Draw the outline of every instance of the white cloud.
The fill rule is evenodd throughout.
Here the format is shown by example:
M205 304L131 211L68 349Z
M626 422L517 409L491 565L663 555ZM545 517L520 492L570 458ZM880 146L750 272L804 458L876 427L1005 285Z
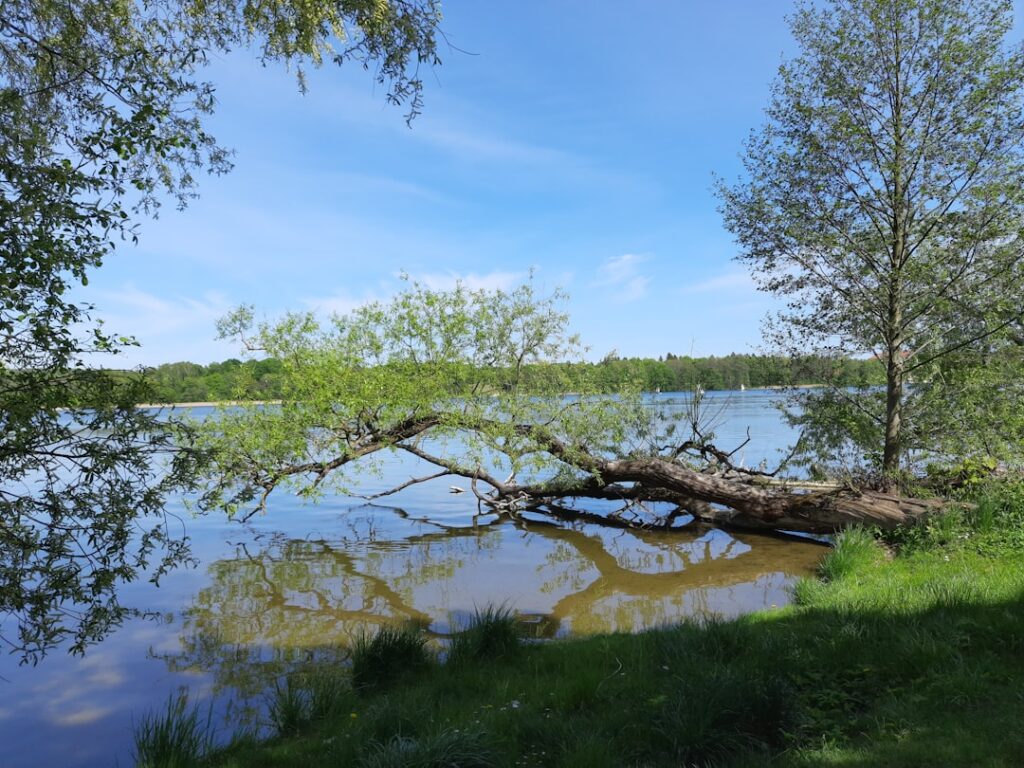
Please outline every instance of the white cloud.
M127 347L118 355L89 358L92 362L112 367L122 368L183 360L206 362L225 358L238 353L233 346L225 342L215 341L215 321L232 309L232 303L220 292L208 291L198 297L180 296L162 297L127 284L119 290L97 291L90 299L97 305L96 316L104 321L104 329L111 334L130 334L140 343L141 347Z
M645 297L651 277L637 273L640 264L648 260L648 256L635 254L625 254L606 259L598 269L598 278L592 285L615 289L613 298L617 301L624 302L633 301Z
M520 166L584 170L588 164L586 159L568 151L519 139L508 135L471 104L450 97L442 100L439 95L434 98L435 107L418 117L413 130L409 130L399 111L382 103L380 99L360 86L329 79L318 82L302 100L304 109L316 110L329 119L378 131L388 131L410 140L431 146L452 156L477 162L505 163ZM287 98L291 83L282 80L281 97Z
M507 138L496 134L490 134L478 126L464 128L448 125L439 120L431 120L426 127L414 133L419 138L442 150L455 154L463 158L471 158L478 161L488 160L519 165L542 167L580 165L582 161L571 154L560 150Z
M122 316L128 320L135 333L162 333L196 325L202 322L209 323L212 332L212 323L231 308L227 298L218 292L207 292L200 298L183 297L163 298L129 285L118 291L107 291L100 294L100 309L112 330ZM104 312L109 307L112 311Z
M449 290L455 288L457 284L461 284L464 288L471 290L485 290L489 291L500 290L506 291L523 281L526 276L526 272L494 271L482 274L472 272L463 274L453 271L446 272L424 273L409 276L432 290Z
M494 271L480 274L472 272L462 273L455 271L409 274L407 278L435 291L445 291L454 289L458 283L470 290L508 290L521 282L526 276L527 272ZM358 308L376 302L385 302L407 287L401 279L406 273L395 273L393 281L381 281L376 289L366 290L359 294L343 290L331 295L305 298L301 301L308 310L324 315L346 315Z
M375 292L364 292L360 297L344 291L329 296L304 298L302 302L308 310L318 314L327 315L346 315L361 307L377 301L385 301L393 292L383 294Z
M741 271L730 271L690 285L684 286L681 292L688 294L723 292L736 293L755 293L757 289L755 283L749 273Z

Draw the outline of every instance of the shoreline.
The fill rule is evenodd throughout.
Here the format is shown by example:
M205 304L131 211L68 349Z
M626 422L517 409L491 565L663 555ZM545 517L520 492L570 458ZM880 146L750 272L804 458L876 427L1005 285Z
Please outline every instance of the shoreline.
M275 400L232 400L210 401L195 401L160 403L139 403L135 407L141 409L146 409L206 407L258 405L281 405L283 400L277 399ZM821 384L796 384L794 385L769 385L758 387L750 387L745 390L733 389L722 389L706 390L705 393L718 392L734 392L783 391L789 389L797 389L820 388L827 385ZM651 390L642 393L651 395L658 394L665 395L674 393L666 391L658 392ZM676 393L687 394L689 390L680 390ZM577 393L563 393L568 397Z
M284 401L280 400L255 400L251 401L245 400L224 400L220 401L198 401L166 403L138 403L135 407L139 409L156 409L182 407L180 408L203 407L234 406L253 405L279 405Z

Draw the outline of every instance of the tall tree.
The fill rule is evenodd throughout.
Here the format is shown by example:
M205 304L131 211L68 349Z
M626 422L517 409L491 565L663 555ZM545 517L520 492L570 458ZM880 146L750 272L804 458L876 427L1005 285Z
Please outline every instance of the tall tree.
M436 63L435 34L440 15L435 0L84 0L6 0L0 7L0 370L0 617L0 638L30 659L70 637L73 651L103 634L125 614L116 597L116 587L149 566L154 576L188 557L181 537L167 522L162 503L169 491L189 478L183 453L169 464L172 445L163 423L134 407L147 393L144 381L116 379L88 367L90 354L115 351L131 339L111 335L90 318L91 307L72 300L68 292L102 262L119 241L135 238L138 220L168 197L184 204L194 192L196 171L228 171L230 154L207 131L204 121L214 108L214 86L200 77L208 55L238 47L254 48L264 63L280 61L296 66L301 81L303 66L354 61L374 70L392 102L406 105L410 120L420 108L422 87L417 67Z
M1019 298L1024 287L1024 117L1024 51L1007 45L1013 10L1010 0L831 0L825 3L802 2L789 22L801 54L780 68L763 126L746 145L744 180L719 186L725 223L741 245L740 260L750 267L761 288L786 300L785 308L768 324L768 341L792 353L875 355L886 364L885 390L852 393L840 388L804 395L802 421L811 427L807 447L831 455L844 451L876 460L886 484L892 486L909 453L926 451L949 425L930 404L941 403L951 413L978 406L958 399L947 365L956 357L980 359L1000 354L1001 336L1019 323L1024 309ZM963 417L958 427L961 451L969 439L971 418ZM991 397L1010 397L1012 388L992 389Z

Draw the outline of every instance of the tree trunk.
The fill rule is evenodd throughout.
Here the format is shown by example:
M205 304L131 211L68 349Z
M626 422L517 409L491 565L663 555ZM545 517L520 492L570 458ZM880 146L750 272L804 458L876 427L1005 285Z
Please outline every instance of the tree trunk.
M887 365L886 400L885 430L882 469L884 489L888 492L894 492L897 487L900 468L900 452L902 420L902 409L904 378L902 354L902 345L897 342L891 345ZM897 320L900 314L896 312Z
M699 472L677 462L657 457L605 460L595 459L600 483L588 478L575 487L549 488L542 484L525 486L509 485L499 488L495 500L497 506L513 501L534 509L569 498L619 498L624 500L672 501L697 519L723 527L822 534L834 533L848 527L859 525L890 529L913 522L944 507L944 501L900 497L892 494L843 488L806 492L762 486L753 478L726 477Z
M908 229L904 161L905 141L902 109L905 84L902 79L902 48L897 26L895 30L893 79L890 83L892 107L892 137L893 153L891 190L892 232L885 329L887 362L885 434L882 465L883 485L886 491L893 492L898 487L904 367L903 308L903 270L907 254L907 233Z

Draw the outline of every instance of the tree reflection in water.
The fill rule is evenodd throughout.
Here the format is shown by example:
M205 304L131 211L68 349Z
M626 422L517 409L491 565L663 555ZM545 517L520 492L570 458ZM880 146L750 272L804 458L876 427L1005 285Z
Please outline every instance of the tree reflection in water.
M734 615L787 601L787 586L798 576L811 571L823 552L817 545L754 535L730 535L720 531L680 532L616 530L591 526L566 527L520 519L464 528L411 519L400 508L374 507L371 511L346 518L347 532L330 541L287 538L284 534L257 535L252 541L237 544L234 557L217 561L209 566L209 581L185 613L180 652L162 656L172 671L188 671L212 676L215 693L230 695L234 718L253 711L252 702L284 675L313 662L344 663L354 638L385 623L415 622L441 642L475 607L503 603L517 610L536 635L639 630L706 614Z

